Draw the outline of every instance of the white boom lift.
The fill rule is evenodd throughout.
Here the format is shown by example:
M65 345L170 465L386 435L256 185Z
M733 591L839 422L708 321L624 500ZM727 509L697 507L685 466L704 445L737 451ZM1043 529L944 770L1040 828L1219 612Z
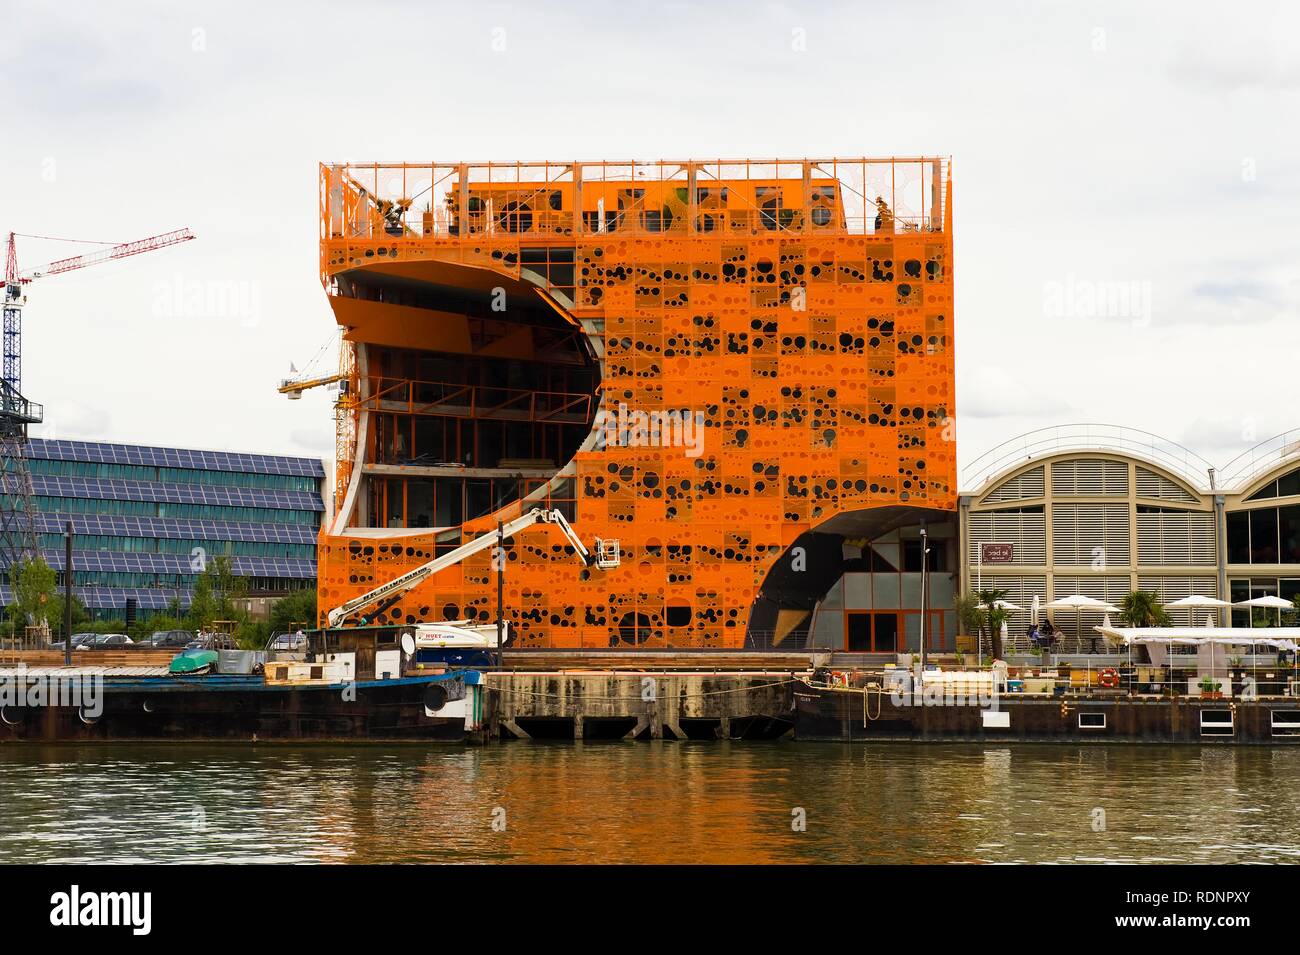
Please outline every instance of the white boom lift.
M328 626L334 628L359 611L386 600L392 600L412 589L431 576L462 561L475 554L540 522L558 526L585 565L604 570L619 567L620 557L618 541L597 539L595 555L585 546L560 511L555 509L534 508L513 521L507 522L500 528L484 534L424 564L329 611L327 615Z

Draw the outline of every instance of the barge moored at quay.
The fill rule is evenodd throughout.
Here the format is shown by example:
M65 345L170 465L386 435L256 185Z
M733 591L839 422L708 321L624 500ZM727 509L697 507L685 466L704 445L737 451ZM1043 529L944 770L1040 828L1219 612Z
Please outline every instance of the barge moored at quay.
M479 647L436 645L423 627L382 627L312 633L308 649L293 659L266 659L252 672L216 672L201 676L168 675L163 667L0 667L0 681L99 681L95 698L50 695L43 706L25 706L11 694L0 701L0 743L172 739L260 742L325 740L358 742L487 743L521 740L780 740L801 742L1158 743L1293 745L1300 741L1300 696L1293 666L1263 654L1217 678L1198 677L1193 669L1127 663L965 666L948 659L916 669L897 661L826 652L808 652L503 650L499 655L486 634L469 634Z
M478 650L463 644L479 642L479 635L446 625L424 628L362 628L306 634L301 649L256 651L240 650L203 651L215 658L209 672L198 673L176 666L195 651L183 651L168 663L169 654L142 652L111 661L129 665L28 665L24 662L0 667L0 742L33 742L150 740L460 742L474 725L479 672L458 662L478 658Z
M793 689L795 735L805 741L878 742L911 741L998 743L1066 742L1075 743L1162 743L1294 745L1300 742L1300 700L1289 696L1261 697L1249 702L1214 700L1188 696L1143 696L1080 694L1060 697L1013 695L1000 696L995 705L933 705L909 698L901 703L879 684L854 687L820 685L801 681Z

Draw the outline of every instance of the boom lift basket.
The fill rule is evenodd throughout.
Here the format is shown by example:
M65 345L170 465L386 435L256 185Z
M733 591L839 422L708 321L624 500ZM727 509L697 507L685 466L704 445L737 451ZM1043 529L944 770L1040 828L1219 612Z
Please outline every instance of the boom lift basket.
M617 568L620 564L620 547L618 539L607 540L596 538L596 556L595 561L597 568L603 570Z

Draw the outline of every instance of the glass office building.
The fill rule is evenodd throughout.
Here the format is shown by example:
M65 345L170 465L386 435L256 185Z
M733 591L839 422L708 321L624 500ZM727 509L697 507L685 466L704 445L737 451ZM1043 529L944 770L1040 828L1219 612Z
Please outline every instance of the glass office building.
M187 607L195 577L212 558L228 554L236 574L248 579L250 597L273 596L316 585L316 540L323 513L323 463L318 459L32 438L28 449L38 543L46 562L57 571L60 590L64 584L64 528L70 519L74 529L74 591L96 619L122 618L131 597L142 617L166 609L174 600ZM6 604L11 598L6 571L0 592Z

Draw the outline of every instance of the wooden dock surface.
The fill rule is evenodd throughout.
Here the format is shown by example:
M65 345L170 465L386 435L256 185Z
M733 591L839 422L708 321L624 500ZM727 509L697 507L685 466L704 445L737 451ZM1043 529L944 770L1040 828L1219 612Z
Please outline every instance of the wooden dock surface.
M75 667L167 667L179 651L178 649L143 649L139 650L73 650L71 664ZM28 666L58 667L64 665L64 652L60 650L10 650L0 652L0 667L11 667L21 663Z

